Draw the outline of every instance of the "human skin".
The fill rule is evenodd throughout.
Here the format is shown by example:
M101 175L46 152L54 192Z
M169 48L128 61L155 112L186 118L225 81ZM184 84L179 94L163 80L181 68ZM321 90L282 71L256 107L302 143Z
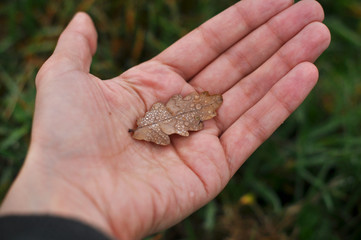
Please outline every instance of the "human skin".
M315 0L304 0L295 4L288 0L243 0L208 21L182 38L157 56L109 80L101 80L89 72L91 62L97 46L97 33L89 16L78 12L61 35L54 52L41 68L36 78L37 92L31 142L24 165L2 204L0 211L1 215L12 214L51 214L78 219L99 229L110 236L121 239L138 239L171 226L180 221L215 197L244 162L286 119L302 102L317 82L318 72L313 62L330 44L330 35L326 26L321 23L324 17L322 7ZM133 139L127 129L135 128L135 122L156 102L165 102L174 94L185 95L195 90L223 95L224 102L218 111L218 117L205 122L205 128L198 132L191 133L189 137L171 136L171 145L161 146Z

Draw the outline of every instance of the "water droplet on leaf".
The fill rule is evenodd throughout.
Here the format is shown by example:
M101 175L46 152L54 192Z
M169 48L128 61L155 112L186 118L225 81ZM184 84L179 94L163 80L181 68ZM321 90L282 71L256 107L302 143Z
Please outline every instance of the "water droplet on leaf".
M203 125L202 121L210 119L216 115L214 111L222 104L222 95L211 95L207 92L198 93L194 92L183 98L179 95L175 95L171 97L172 101L168 101L165 105L161 103L157 103L152 106L151 110L146 113L146 116L137 120L138 127L134 131L133 138L140 140L144 140L156 143L156 144L165 145L170 144L170 139L168 135L177 134L184 136L188 136L189 135L188 131L197 131L202 129Z

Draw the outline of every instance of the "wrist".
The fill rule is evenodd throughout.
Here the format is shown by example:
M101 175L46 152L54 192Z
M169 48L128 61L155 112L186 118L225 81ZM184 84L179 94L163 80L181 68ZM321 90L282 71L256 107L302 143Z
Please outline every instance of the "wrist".
M10 189L0 207L0 215L54 215L79 220L92 226L110 235L112 234L110 229L102 214L89 197L79 189L72 185L60 176L53 176L60 173L48 169L44 169L41 164L34 164L39 159L34 159L32 154L29 154L19 174Z

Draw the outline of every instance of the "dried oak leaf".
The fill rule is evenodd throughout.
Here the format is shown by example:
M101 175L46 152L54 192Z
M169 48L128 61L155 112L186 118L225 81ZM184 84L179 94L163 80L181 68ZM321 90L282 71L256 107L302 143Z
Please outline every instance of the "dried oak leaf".
M202 121L210 119L216 116L216 111L222 103L222 95L211 95L207 92L198 93L194 92L182 98L181 94L172 96L166 104L160 103L155 103L148 112L146 112L144 117L137 120L138 127L134 131L133 138L153 142L162 145L166 145L170 144L170 140L169 135L176 133L183 136L189 136L189 131L200 131L203 127L203 123Z

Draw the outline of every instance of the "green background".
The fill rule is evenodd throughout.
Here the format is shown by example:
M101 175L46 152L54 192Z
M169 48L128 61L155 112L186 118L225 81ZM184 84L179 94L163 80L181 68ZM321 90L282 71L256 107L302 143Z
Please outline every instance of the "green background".
M232 179L227 187L216 199L176 226L164 232L149 237L149 239L335 239L361 239L361 56L361 2L357 0L320 0L326 15L325 24L330 28L332 36L331 46L316 62L320 72L320 81L305 102L276 132L272 137L256 151ZM214 15L236 2L235 0L166 0L110 1L88 0L78 1L8 0L0 2L0 175L0 200L2 199L22 164L28 147L33 113L35 92L34 79L39 68L50 55L62 30L75 13L80 10L88 12L92 16L99 34L98 49L90 72L103 79L111 78L131 67L154 56L186 33Z

